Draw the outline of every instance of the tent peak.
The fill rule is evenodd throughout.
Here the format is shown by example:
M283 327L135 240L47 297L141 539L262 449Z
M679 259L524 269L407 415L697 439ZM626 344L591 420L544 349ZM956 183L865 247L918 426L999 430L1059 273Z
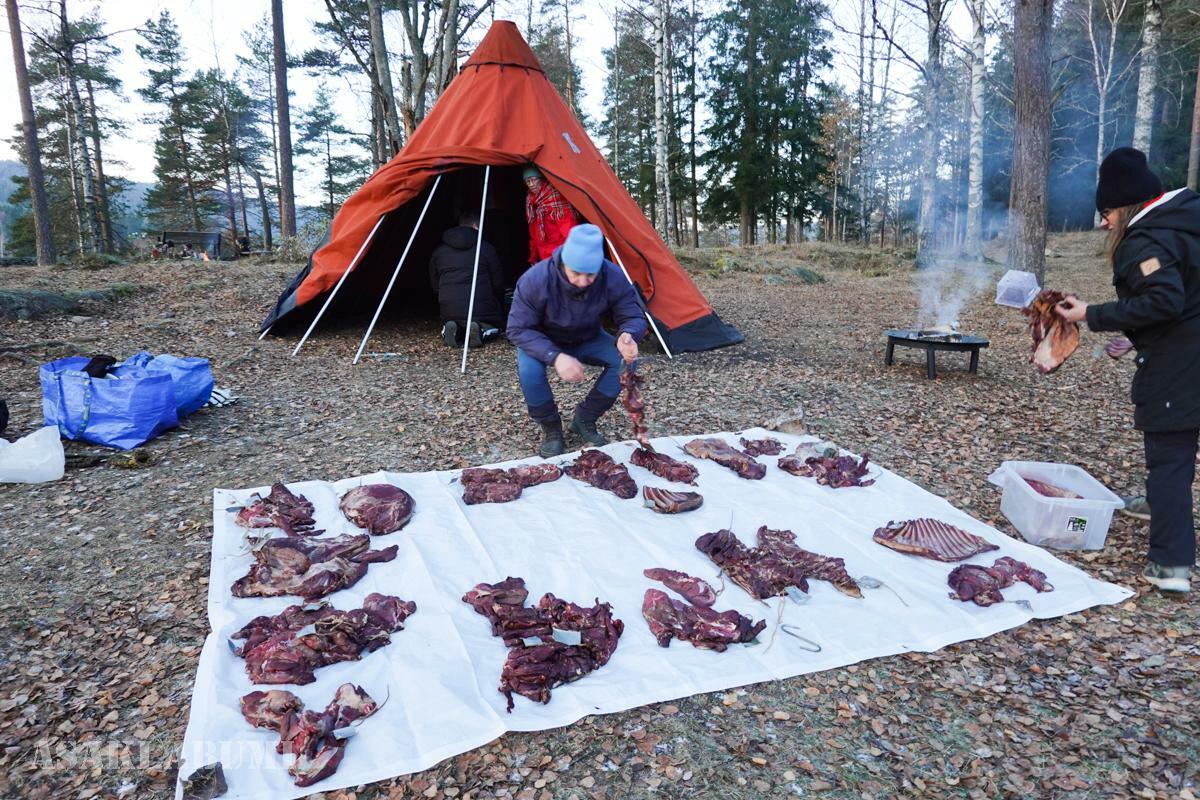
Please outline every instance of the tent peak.
M542 66L513 21L499 20L493 22L489 30L472 55L462 66L462 72L473 66L493 65L512 66L544 73Z

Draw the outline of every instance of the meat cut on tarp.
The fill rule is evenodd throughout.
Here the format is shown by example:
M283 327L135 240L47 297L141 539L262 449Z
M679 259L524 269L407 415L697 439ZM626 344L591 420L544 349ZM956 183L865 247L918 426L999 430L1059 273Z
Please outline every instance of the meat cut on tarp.
M983 552L999 549L997 545L991 544L987 540L944 522L929 517L901 522L891 522L875 531L873 537L876 542L897 551L945 562L961 561Z
M691 576L684 572L662 568L648 568L643 570L643 575L647 578L660 582L678 593L694 605L710 607L716 602L717 597L716 592L712 586L701 578Z
M333 699L323 712L304 711L302 701L293 693L281 690L255 691L242 697L240 703L241 714L250 725L274 731L278 736L277 752L295 754L296 760L288 769L297 787L307 787L335 773L343 758L350 737L347 728L374 714L380 706L359 686L346 682L338 688Z
M757 547L749 548L731 531L726 529L705 534L696 540L696 547L705 554L735 583L757 599L785 595L788 586L794 586L805 592L809 591L808 578L829 581L839 592L861 599L861 590L856 581L849 575L841 558L825 556L805 550L795 544L795 536L791 531L770 529L763 525L757 531Z
M370 563L392 561L398 550L397 544L381 550L370 550L370 536L347 534L327 539L302 539L290 537L269 539L253 552L255 563L246 575L234 582L231 591L235 597L268 597L295 595L311 601L353 585L365 575Z
M524 489L537 485L554 481L560 478L562 473L559 467L553 464L545 463L519 466L507 469L493 468L469 468L462 471L459 479L464 488L464 503L470 505L485 503L499 503L510 502L520 497Z
M959 565L948 575L948 583L953 591L948 596L953 599L975 602L979 606L988 606L1005 601L1000 591L1019 581L1027 583L1040 593L1052 591L1054 587L1047 582L1045 573L1010 557L1000 557L990 568L979 565Z
M466 593L462 599L491 622L493 635L501 636L509 650L501 672L499 690L507 699L507 711L514 709L514 693L542 703L548 703L554 687L577 679L606 664L614 653L625 624L613 617L611 605L597 601L595 606L585 607L558 598L547 592L533 608L523 606L529 595L522 579L510 577L496 584L481 583Z
M780 469L796 476L813 478L820 484L834 488L865 487L873 485L875 480L866 478L868 473L869 455L865 452L860 460L848 455L839 454L831 450L819 450L808 443L799 446L794 454L779 459L777 464Z
M645 591L642 609L643 617L660 647L669 647L672 638L690 642L696 648L724 652L730 644L752 642L766 626L766 620L756 622L733 609L722 612L718 612L707 606L699 606L673 599L660 589L650 588Z
M693 510L702 506L703 498L698 492L676 492L656 487L644 486L642 494L644 506L650 508L657 513L668 514L675 514Z
M645 469L664 480L695 485L699 473L696 467L689 463L680 461L647 446L634 449L629 462L634 465Z
M279 527L289 536L316 536L322 534L323 530L315 530L314 506L305 496L292 493L283 483L274 483L266 497L255 494L251 499L238 513L235 519L236 524L248 528Z
M573 463L563 468L563 472L575 479L608 491L623 499L630 499L637 495L637 486L625 466L616 462L608 455L602 451L594 449L583 450Z
M744 453L752 457L756 457L766 455L778 455L782 453L784 449L783 444L776 439L770 437L756 440L749 440L740 437L739 442Z
M711 460L732 470L743 478L755 480L764 478L766 471L766 466L756 461L751 457L736 449L720 438L710 437L694 439L685 444L683 449L691 456Z
M392 533L401 530L411 519L414 509L414 498L401 488L387 483L378 483L365 485L352 489L341 498L339 508L354 525L376 535Z
M1048 374L1057 370L1078 347L1080 342L1079 323L1066 321L1056 310L1056 306L1070 296L1060 291L1044 289L1022 312L1028 320L1028 330L1032 340L1032 353L1029 359L1041 373Z
M645 422L645 403L642 394L645 378L636 372L636 362L626 362L620 376L620 383L624 390L623 395L623 405L631 422L633 439L647 449L653 450L648 438Z
M278 614L259 616L229 637L234 655L244 658L249 679L256 684L306 684L315 681L315 670L338 662L359 660L363 651L372 652L390 643L390 634L402 630L406 619L416 611L415 603L392 596L373 593L366 597L361 608L343 612L325 603L290 606Z

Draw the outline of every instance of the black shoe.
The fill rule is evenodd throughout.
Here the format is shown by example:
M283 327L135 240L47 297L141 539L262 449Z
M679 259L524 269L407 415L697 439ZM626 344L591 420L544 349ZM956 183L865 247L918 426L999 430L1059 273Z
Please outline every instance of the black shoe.
M481 327L478 322L471 322L469 326L468 341L470 347L480 347L483 343Z
M485 344L502 336L502 331L495 327L488 327L483 330L481 335L482 341Z
M565 444L561 421L540 423L543 434L543 439L538 451L539 457L548 458L559 455L565 452Z
M457 343L459 327L456 321L451 320L444 323L441 334L443 340L446 345L452 347L457 347Z
M596 420L588 420L581 418L576 414L572 419L569 426L571 430L581 436L588 445L596 447L602 446L608 443L607 438L597 430Z

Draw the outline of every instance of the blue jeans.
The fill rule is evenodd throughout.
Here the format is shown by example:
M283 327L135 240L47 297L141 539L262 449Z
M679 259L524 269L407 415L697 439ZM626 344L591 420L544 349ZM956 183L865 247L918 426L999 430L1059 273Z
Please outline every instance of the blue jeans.
M620 392L620 368L623 360L616 349L614 337L602 330L596 337L584 343L561 348L563 353L573 356L586 365L605 367L576 412L581 417L594 420L610 408ZM517 347L517 366L519 382L531 417L540 423L559 420L559 416L547 375L547 366Z

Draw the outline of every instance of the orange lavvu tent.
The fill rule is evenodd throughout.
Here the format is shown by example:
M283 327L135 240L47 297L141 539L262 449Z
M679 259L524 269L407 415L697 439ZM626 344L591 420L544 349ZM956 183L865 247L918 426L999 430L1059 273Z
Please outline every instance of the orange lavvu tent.
M484 235L502 231L505 212L515 238L511 250L525 267L524 194L519 171L532 162L588 222L599 225L631 280L635 283L671 352L706 350L743 341L740 332L720 319L664 243L543 72L540 64L512 22L497 21L402 150L368 179L338 210L325 242L312 255L307 266L285 290L262 325L263 334L288 328L282 322L310 321L341 280L348 283L342 294L377 303L403 252L402 278L389 302L403 303L406 294L430 297L427 273L428 254L461 209L479 209L482 168L491 167Z

